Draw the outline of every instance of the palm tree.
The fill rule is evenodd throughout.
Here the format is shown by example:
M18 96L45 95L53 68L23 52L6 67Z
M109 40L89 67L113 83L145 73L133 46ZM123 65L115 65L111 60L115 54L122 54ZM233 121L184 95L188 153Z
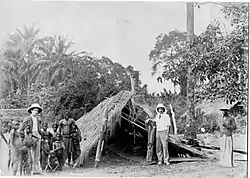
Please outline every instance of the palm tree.
M21 92L27 94L29 89L30 84L34 81L37 76L37 71L33 69L35 69L34 65L33 65L35 60L34 57L33 50L36 44L37 39L36 35L41 31L33 26L24 26L22 31L18 29L12 34L6 42L5 45L4 60L0 60L5 62L12 63L12 67L6 67L6 65L2 65L4 73L9 76L9 79L14 78L18 88L20 88Z
M39 72L43 74L44 75L40 75L40 81L41 81L47 85L45 86L55 86L57 85L65 79L65 77L72 73L73 69L73 63L72 65L73 57L73 53L67 54L69 48L72 46L73 42L66 39L68 38L60 36L55 36L53 37L47 37L43 39L38 41L40 53L41 52L42 53L38 62L40 62L40 67L42 64L42 70Z

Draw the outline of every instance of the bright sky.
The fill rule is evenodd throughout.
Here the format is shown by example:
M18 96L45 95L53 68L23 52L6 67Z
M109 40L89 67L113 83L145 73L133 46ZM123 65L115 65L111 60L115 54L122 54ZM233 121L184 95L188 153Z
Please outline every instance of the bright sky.
M142 83L148 85L149 92L159 92L164 88L174 90L173 84L167 82L160 84L155 81L157 76L151 77L151 66L148 55L155 43L157 35L177 29L182 31L186 31L186 4L182 2L127 2L116 1L110 2L79 2L67 1L69 2L44 1L13 0L0 0L0 19L1 23L0 30L0 44L3 44L11 32L18 28L22 30L22 26L34 23L41 31L40 36L53 35L66 35L75 41L73 48L79 51L85 51L92 52L96 57L107 56L112 60L118 62L124 66L132 65L135 69L140 71ZM209 4L205 4L195 9L195 33L198 34L211 22L216 18L222 18L219 11L220 6Z

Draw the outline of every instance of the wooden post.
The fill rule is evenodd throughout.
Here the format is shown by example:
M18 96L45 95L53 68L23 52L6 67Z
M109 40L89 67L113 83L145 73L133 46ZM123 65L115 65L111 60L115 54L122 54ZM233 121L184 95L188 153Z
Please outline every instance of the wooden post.
M191 66L188 67L187 84L187 115L186 120L185 137L186 139L191 140L196 138L196 132L195 113L194 97L195 83L195 78ZM194 36L194 6L193 2L188 2L187 5L187 41L190 42L191 42Z
M108 116L108 107L107 107L104 112L103 119L103 124L101 130L102 128L101 132L97 147L95 159L95 167L98 167L99 166L99 162L100 162L103 149L104 145L105 136L107 124Z
M169 106L170 106L170 110L172 115L173 125L174 130L174 134L177 134L177 127L176 123L175 114L173 110L171 103Z

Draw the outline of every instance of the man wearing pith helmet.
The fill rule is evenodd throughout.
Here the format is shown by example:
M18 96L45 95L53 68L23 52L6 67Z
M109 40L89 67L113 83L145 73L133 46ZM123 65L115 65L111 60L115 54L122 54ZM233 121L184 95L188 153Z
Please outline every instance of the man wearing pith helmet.
M33 174L40 174L41 172L40 161L40 149L41 131L42 125L41 118L37 115L42 112L42 107L37 103L33 103L27 110L27 111L30 115L25 119L21 125L20 130L20 131L24 131L29 125L31 131L33 135L39 138L39 141L32 147L31 154L33 162Z
M159 103L156 108L157 115L156 116L154 120L156 123L156 150L158 159L158 163L159 165L163 163L162 162L167 165L171 164L169 163L169 159L168 144L169 130L170 132L171 121L169 115L167 114L167 110L165 106L164 105Z

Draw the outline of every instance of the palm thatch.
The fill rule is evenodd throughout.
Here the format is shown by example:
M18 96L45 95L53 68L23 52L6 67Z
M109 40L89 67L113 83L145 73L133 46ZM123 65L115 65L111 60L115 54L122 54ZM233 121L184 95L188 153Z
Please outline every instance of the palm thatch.
M107 99L102 102L92 110L90 112L83 116L76 122L78 126L81 131L82 136L85 141L81 142L81 147L82 151L80 156L79 157L76 162L76 165L79 165L83 163L86 159L90 150L96 145L100 137L102 129L104 122L103 118L103 114L106 108L108 109L108 113L107 128L109 135L107 136L112 137L114 134L115 128L117 124L121 123L121 119L120 115L122 110L132 97L132 92L124 91L120 91L118 94Z

